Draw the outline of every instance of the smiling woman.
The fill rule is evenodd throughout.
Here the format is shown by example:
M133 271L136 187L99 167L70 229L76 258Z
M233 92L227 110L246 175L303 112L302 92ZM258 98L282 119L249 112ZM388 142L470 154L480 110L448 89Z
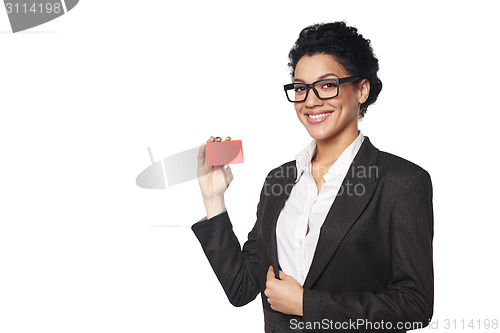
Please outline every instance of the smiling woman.
M217 167L198 179L208 215L193 225L192 229L199 241L230 302L236 306L245 305L261 293L265 321L264 332L321 331L329 330L359 332L383 331L400 332L427 326L432 316L434 296L432 247L433 231L432 183L428 172L412 162L378 149L358 129L358 120L364 117L368 107L376 101L383 85L377 76L378 64L369 41L342 21L305 27L289 54L292 82L284 86L287 99L294 104L297 116L313 140L298 153L295 158L270 171L264 182L257 208L257 220L242 249L233 231L224 202L224 193L233 177L230 169ZM204 169L204 149L200 149L199 168ZM221 141L211 136L206 142Z

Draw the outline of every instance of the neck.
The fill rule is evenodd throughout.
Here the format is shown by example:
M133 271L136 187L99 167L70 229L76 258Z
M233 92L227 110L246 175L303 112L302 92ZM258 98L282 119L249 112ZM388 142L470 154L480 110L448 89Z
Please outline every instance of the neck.
M357 126L346 130L342 133L323 140L316 140L316 152L313 158L313 161L315 164L329 167L335 162L342 153L357 137L359 135Z

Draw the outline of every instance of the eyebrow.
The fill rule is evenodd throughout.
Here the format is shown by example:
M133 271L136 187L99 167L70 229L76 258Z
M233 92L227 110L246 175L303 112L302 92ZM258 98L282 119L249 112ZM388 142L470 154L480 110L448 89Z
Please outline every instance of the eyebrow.
M317 80L321 80L326 78L330 76L334 76L338 78L339 76L334 73L327 73L325 74L324 74L318 77ZM294 81L294 82L298 81L299 82L304 82L304 83L306 82L300 79L295 78Z

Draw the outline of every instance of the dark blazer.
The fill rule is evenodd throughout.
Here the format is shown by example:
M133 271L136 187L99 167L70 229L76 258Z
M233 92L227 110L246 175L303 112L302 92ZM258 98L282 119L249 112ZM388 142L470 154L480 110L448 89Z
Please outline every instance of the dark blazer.
M265 180L257 207L257 220L242 249L232 229L232 225L227 211L194 224L192 228L229 300L235 306L245 305L261 293L265 322L265 332L339 331L370 332L390 328L396 333L428 325L433 313L433 263L432 250L433 228L432 185L428 172L414 163L375 148L366 136L325 219L311 266L303 286L303 317L288 315L272 310L264 293L268 268L272 264L276 275L280 267L278 262L276 236L276 222L294 184L297 170L294 159L270 171Z

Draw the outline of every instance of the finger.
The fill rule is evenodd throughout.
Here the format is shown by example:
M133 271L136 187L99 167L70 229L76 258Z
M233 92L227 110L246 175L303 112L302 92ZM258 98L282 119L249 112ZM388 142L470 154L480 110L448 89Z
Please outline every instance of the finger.
M209 142L213 141L214 137L212 136L208 138L206 142L201 145L199 150L198 157L198 167L200 168L205 166L205 155L206 143L209 143Z
M279 276L282 281L285 277L289 276L287 275L282 271L280 269L279 274Z
M223 165L223 171L226 178L229 184L232 182L233 178L232 170L229 165L230 164L227 164Z
M230 141L232 139L228 136L227 135L226 141Z
M270 269L269 268L267 275L267 280L270 280L275 279L274 272Z
M220 142L222 140L221 137L215 137L215 141Z
M206 163L206 152L205 154L206 148L206 144L210 143L215 141L215 138L212 136L207 139L206 143L202 144L200 147L198 155L198 168L200 168L205 167ZM214 166L211 166L211 169L214 170Z
M222 172L226 186L227 189L230 183L230 182L228 178L225 170L223 168Z
M210 142L216 142L216 141L215 137L211 136L207 141L207 143ZM215 168L212 164L209 169L211 169L212 173L215 169Z
M201 168L205 166L205 148L206 146L204 142L200 147L199 149L198 156L198 168Z

